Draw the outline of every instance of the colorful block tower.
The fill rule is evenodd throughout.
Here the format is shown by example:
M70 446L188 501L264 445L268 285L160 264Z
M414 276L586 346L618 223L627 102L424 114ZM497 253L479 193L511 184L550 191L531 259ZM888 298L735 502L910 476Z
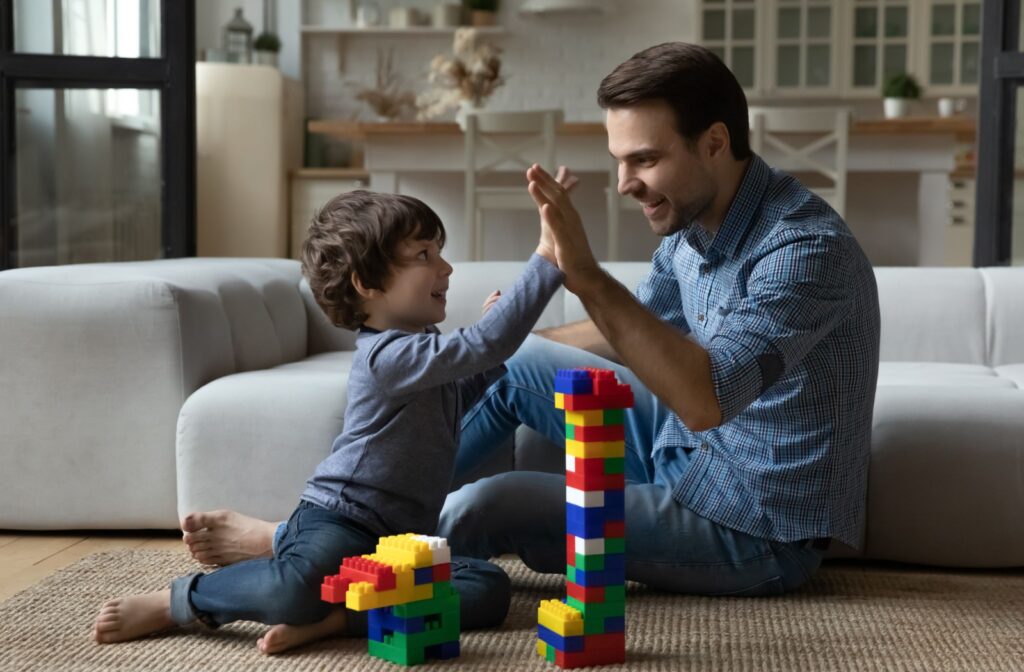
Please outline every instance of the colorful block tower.
M625 662L624 465L624 409L632 407L633 399L629 386L618 383L612 371L599 369L558 370L555 382L555 406L566 411L566 521L567 597L563 600L542 600L538 612L538 654L563 668Z
M369 610L369 653L373 656L404 665L415 665L430 659L453 658L459 656L460 606L459 594L450 586L451 554L445 538L405 534L380 538L374 554L344 558L338 575L326 576L320 589L322 599L333 604L345 604L347 608L359 611Z

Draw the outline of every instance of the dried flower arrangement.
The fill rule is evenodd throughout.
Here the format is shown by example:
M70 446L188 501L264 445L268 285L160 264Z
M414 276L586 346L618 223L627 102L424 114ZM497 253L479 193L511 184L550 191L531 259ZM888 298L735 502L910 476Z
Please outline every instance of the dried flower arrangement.
M476 108L499 87L505 82L501 74L500 48L480 40L478 31L472 28L460 28L455 32L451 57L439 55L432 59L428 81L435 86L417 97L418 116L422 119L429 119L440 115L466 101Z
M394 50L390 49L386 51L378 50L378 56L375 88L363 88L355 95L356 99L366 103L378 116L390 120L396 120L411 117L416 108L416 97L414 91L402 89L400 79L395 70L393 62Z

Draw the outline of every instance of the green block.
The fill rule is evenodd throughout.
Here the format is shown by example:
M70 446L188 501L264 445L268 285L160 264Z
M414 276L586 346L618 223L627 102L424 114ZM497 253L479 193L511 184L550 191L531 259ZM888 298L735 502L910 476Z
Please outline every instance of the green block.
M554 663L556 662L556 651L555 647L548 644L545 651L545 656L548 661Z
M620 601L596 603L585 603L570 596L566 598L566 604L578 610L583 614L585 625L587 620L593 618L601 619L601 628L603 632L603 619L612 616L624 616L625 612L625 606L624 602Z
M614 602L625 602L625 587L623 583L622 585L608 586L605 587L605 603Z
M605 555L584 555L576 552L575 557L575 564L578 569L588 571L603 570L605 566Z
M575 426L570 424L565 424L565 439L575 440Z
M408 666L416 665L425 662L425 652L421 649L417 651L410 651L404 650L386 643L370 640L369 643L369 654L396 664Z
M576 568L571 565L567 564L566 575L567 580L572 582L576 582Z
M458 611L460 602L459 594L452 590L450 595L412 602L394 606L393 613L398 616L405 618L424 616L453 610Z
M625 538L605 538L605 554L617 554L625 552Z
M625 467L625 458L605 458L604 469L605 474L623 474Z
M624 409L605 409L603 417L605 425L624 424Z

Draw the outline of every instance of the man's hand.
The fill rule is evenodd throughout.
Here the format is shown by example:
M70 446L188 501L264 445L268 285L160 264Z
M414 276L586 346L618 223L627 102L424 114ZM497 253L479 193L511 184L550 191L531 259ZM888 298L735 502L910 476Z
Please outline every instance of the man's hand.
M553 264L557 264L555 240L550 227L545 224L542 217L541 222L541 228L540 239L536 253L544 257ZM557 175L556 180L564 189L566 193L570 192L578 183L578 179L566 166L560 166Z
M500 298L501 294L500 290L496 290L490 294L485 301L482 308L482 313L486 314Z
M538 207L542 222L542 246L548 235L553 242L554 252L558 267L566 274L566 287L571 291L586 279L588 275L600 269L591 249L579 215L571 201L568 187L535 164L526 172L529 183L528 190ZM561 169L559 175L575 186L575 178Z

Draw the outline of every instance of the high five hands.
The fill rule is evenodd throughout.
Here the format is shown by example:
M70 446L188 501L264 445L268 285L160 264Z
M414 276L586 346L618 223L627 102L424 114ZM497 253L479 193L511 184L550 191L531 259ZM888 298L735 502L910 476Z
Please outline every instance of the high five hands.
M555 262L566 275L565 285L571 292L586 274L599 268L590 246L579 214L571 202L569 193L579 180L564 166L559 168L557 177L553 177L537 164L527 169L528 191L538 207L541 218L541 237L537 253L552 259L552 250Z

